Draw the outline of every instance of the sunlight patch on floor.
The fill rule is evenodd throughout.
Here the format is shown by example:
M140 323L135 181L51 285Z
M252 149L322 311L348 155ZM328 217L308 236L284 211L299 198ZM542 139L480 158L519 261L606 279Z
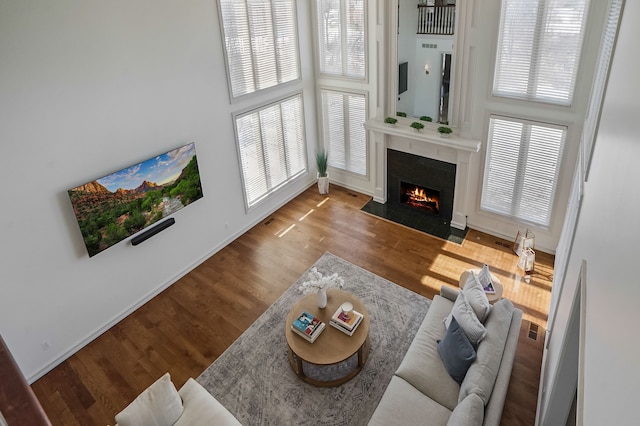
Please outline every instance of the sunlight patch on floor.
M443 283L440 281L431 276L427 275L423 275L420 280L421 284L426 287L430 288L434 290L436 294L439 294Z
M300 218L299 217L298 221L303 221L305 219L316 210L312 209L310 210Z
M278 237L278 238L282 238L285 235L297 225L293 224L279 234Z
M320 207L330 199L330 197L326 197L324 200L319 203L318 203L316 207Z

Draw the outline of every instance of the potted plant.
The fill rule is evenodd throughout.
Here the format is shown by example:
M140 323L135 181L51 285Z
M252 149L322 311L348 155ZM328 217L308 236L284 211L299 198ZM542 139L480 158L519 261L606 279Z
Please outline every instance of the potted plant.
M397 112L396 115L400 117L407 117L407 113L403 112Z
M448 138L452 132L452 129L448 127L444 126L440 126L437 130L442 138Z
M421 132L424 127L424 126L422 123L418 122L412 122L410 126L411 127L417 132Z
M421 116L419 119L422 121L432 122L433 121L431 117L429 116Z
M322 148L316 152L316 160L318 172L318 189L320 194L327 194L329 191L329 182L327 170L328 164L328 155L327 151L323 148Z
M394 127L396 124L398 120L396 118L392 117L386 117L384 121L384 123L388 125L389 126Z

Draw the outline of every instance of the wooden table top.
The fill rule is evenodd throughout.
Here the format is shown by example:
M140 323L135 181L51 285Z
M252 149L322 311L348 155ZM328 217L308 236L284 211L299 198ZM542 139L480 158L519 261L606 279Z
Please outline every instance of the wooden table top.
M291 309L287 317L285 325L285 333L287 342L292 351L304 361L318 365L329 365L344 361L356 353L366 340L369 332L370 320L365 306L358 297L348 292L336 289L327 289L327 306L322 309L318 308L316 293L310 293L298 301ZM365 315L353 336L349 336L329 325L331 317L341 304L348 301L352 303L355 311ZM290 329L291 324L304 310L327 324L314 343L310 343Z

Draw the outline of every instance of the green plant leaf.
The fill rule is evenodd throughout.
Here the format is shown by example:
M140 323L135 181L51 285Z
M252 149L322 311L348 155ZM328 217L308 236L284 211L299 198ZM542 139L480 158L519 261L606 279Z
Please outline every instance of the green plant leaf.
M316 152L316 161L319 177L327 177L328 158L328 153L323 147Z

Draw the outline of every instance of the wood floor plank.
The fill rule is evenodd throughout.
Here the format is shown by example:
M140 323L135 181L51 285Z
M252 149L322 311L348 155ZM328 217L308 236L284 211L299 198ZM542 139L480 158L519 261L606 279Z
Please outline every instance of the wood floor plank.
M524 311L524 319L502 421L502 425L531 425L535 417L538 383L553 271L553 256L536 252L536 272L527 283L517 265L517 258L511 248L512 242L470 229L462 246L362 213L360 209L371 197L333 185L329 195L321 195L312 187L248 231L32 385L33 389L54 425L97 425L114 424L114 415L167 370L178 387L190 377L196 377L212 362L303 273L326 251L330 252L421 295L431 298L445 285L457 288L459 276L465 269L479 268L486 262L503 283L505 295ZM537 324L539 331L536 340L528 338L529 323Z

